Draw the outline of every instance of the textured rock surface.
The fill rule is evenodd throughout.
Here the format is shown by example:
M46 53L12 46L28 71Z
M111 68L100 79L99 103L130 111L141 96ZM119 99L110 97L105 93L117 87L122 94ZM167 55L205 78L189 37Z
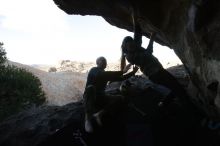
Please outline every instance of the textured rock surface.
M199 94L193 97L199 107L201 107L211 118L220 118L220 87L217 85L220 80L220 53L219 49L220 27L220 0L143 0L79 0L54 0L57 5L68 14L93 15L98 15L103 17L109 23L118 27L132 31L132 26L130 6L132 2L136 7L138 12L138 16L144 35L148 37L150 32L156 32L158 33L156 41L161 44L172 48L184 64L191 77L196 90Z
M79 123L83 123L82 121L84 116L84 112L83 107L81 103L73 103L62 107L56 106L49 106L28 110L30 111L23 112L15 116L13 116L4 122L0 124L0 145L3 146L31 146L29 145L35 146L39 144L45 140L47 138L66 126L70 126L72 124L78 124L76 128L80 128Z
M11 117L2 123L0 125L0 146L58 146L62 145L69 146L85 146L85 141L87 146L123 146L124 142L138 146L146 145L153 146L162 146L166 145L173 146L198 146L219 146L219 132L214 123L210 129L209 127L207 119L198 113L194 113L192 107L188 105L181 105L178 99L174 100L169 104L163 107L159 108L158 103L162 97L154 88L150 82L146 78L140 77L133 77L128 80L137 88L127 96L138 109L134 109L129 106L118 116L104 120L102 129L97 130L95 134L89 134L84 131L84 110L83 105L81 102L69 104L61 107L55 106L36 108ZM117 90L119 84L115 83L108 87L108 93L114 94L120 92ZM147 115L143 116L140 111L144 112Z
M126 119L128 134L130 129L132 135L135 134L135 131L132 132L132 126L136 127L139 132L138 126L142 125L141 129L144 128L141 132L150 133L143 139L137 138L138 143L145 143L144 139L148 139L148 144L155 140L163 142L157 145L167 144L170 145L174 145L180 142L185 144L183 145L188 145L191 141L195 134L198 138L202 135L198 135L202 129L196 130L199 125L200 127L200 117L194 117L190 109L186 110L180 108L177 104L173 104L164 109L160 110L157 105L162 96L152 88L147 87L152 87L149 81L141 77L134 77L129 80L138 89L129 94L130 99L141 111L146 113L147 116L141 116L141 114L132 108L126 112L119 118L114 118L110 125L106 126L107 130L95 133L94 135L90 135L86 134L83 127L84 111L82 103L74 103L61 107L56 106L54 107L45 107L33 109L19 114L10 118L2 123L0 126L0 146L27 146L31 145L33 146L56 145L68 145L81 146L79 139L80 137L90 145L94 145L98 146L105 145L119 145L120 141L125 142L123 137L127 137L123 133L123 125L117 127L119 119ZM118 84L115 83L108 87L108 92L113 94L118 93ZM192 143L197 142L195 138ZM149 131L149 127L153 129ZM110 119L106 120L109 122Z

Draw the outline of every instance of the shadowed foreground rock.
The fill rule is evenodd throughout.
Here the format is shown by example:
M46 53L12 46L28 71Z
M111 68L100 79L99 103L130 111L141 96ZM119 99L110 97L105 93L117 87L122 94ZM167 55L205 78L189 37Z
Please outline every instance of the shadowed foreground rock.
M148 80L142 77L132 77L129 81L138 88L129 95L130 100L138 109L137 111L129 106L124 109L124 111L115 117L107 118L103 121L105 126L100 129L99 127L94 134L89 134L84 131L84 110L82 102L73 103L60 107L44 107L27 111L11 117L0 125L0 145L3 146L50 146L58 146L63 145L68 146L124 146L161 146L165 145L174 146L220 146L219 135L219 130L213 127L211 128L206 117L189 104L190 105L183 105L176 99L166 106L159 108L158 103L161 99L161 94L154 90ZM107 87L107 92L113 94L119 93L118 89L119 83L112 83ZM147 115L143 116L140 111L144 112Z
M33 145L31 146L37 145L43 141L43 140L56 133L56 131L68 125L70 125L76 123L82 123L83 119L83 115L84 113L82 103L78 102L80 103L72 103L61 107L55 106L48 107L44 107L28 110L30 111L23 112L15 116L10 117L10 118L2 123L1 122L0 129L0 145L3 146L28 146ZM78 124L77 127L81 127Z

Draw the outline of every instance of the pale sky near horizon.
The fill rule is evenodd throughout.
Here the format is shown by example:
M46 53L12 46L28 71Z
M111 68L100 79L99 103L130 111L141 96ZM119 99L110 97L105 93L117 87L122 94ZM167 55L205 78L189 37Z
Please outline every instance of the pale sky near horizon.
M68 15L61 10L54 4L53 0L0 0L0 42L4 42L4 47L7 53L8 59L17 62L25 64L56 64L59 60L63 60L84 61L84 62L93 61L99 56L105 56L109 62L115 62L119 60L120 56L120 46L124 37L128 35L132 36L133 34L125 30L112 26L105 21L102 17L92 16ZM163 47L155 43L154 46L154 55L164 64L168 62L175 62L180 63L180 62L172 50L166 47ZM143 39L143 46L147 46L148 42L148 39Z

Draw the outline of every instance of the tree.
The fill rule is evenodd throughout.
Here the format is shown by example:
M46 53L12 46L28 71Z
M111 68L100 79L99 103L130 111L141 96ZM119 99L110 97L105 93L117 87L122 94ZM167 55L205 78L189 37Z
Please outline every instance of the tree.
M1 41L0 44L0 66L4 65L2 64L5 63L6 59L7 59L5 49L4 51L3 45L4 45Z
M1 68L0 69L0 122L7 117L18 112L31 107L34 106L38 106L42 104L46 101L45 94L42 89L42 86L40 80L35 76L31 73L27 71L24 69L18 68L14 66L9 66Z
M56 67L50 67L48 71L49 72L56 72L57 71Z
M4 64L7 58L6 53L3 47L3 43L1 41L0 44L0 122L9 116L13 114L15 114L25 109L29 108L33 106L39 106L43 104L46 100L45 94L43 90L42 91L42 86L40 80L35 76L31 73L25 70L26 69L21 69L14 66L9 66L11 65L5 66Z

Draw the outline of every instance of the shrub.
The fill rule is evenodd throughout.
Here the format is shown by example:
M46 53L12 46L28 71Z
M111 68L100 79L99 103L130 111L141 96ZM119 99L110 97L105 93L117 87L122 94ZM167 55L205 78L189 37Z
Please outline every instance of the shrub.
M6 67L1 67L0 70L0 121L9 116L18 112L22 110L30 107L34 105L38 106L45 102L45 95L43 91L42 92L41 84L40 80L31 73L26 71L25 69L16 68L15 66L8 66Z
M49 72L56 72L57 71L56 67L50 67L48 71Z
M0 66L3 66L3 62L4 64L7 58L6 57L6 53L3 47L4 44L1 42L0 43Z

